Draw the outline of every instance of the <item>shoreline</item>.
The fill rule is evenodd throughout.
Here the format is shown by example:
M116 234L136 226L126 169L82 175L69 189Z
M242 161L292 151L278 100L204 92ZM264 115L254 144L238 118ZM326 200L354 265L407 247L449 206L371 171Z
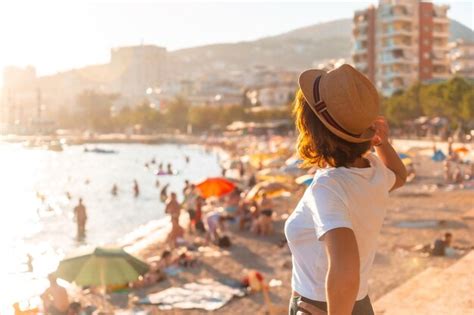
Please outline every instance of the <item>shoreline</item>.
M68 135L15 135L11 134L7 135L0 135L0 142L13 143L18 143L30 141L52 141L65 140L66 144L87 144L108 143L112 144L117 143L130 144L134 143L151 144L164 144L168 143L179 144L198 144L202 139L203 135L183 134L169 134L165 133L157 134L135 134L129 135L121 133L111 133L109 134L101 134L88 136ZM420 138L416 139L412 138L393 138L394 143L401 142L411 143L412 146L417 143L426 146L432 147L433 143L440 144L448 144L447 140ZM454 141L452 145L468 145L474 143ZM212 135L210 138L214 138Z

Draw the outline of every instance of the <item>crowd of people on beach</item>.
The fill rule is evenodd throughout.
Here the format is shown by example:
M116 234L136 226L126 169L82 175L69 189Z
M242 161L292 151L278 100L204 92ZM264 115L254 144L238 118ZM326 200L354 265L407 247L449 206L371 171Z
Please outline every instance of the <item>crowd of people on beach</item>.
M159 247L157 255L149 261L150 270L136 281L127 284L131 289L147 288L176 273L179 268L192 268L200 264L195 251L198 246L213 246L224 249L232 245L232 237L234 232L252 233L256 235L269 235L273 233L273 226L275 202L273 197L264 192L249 198L249 191L261 181L257 175L264 167L261 160L253 164L239 160L231 167L222 165L221 177L235 182L235 190L222 196L203 197L197 184L185 179L181 191L170 191L170 184L163 175L177 174L170 162L165 166L154 158L145 163L145 168L150 168L153 164L157 165L155 185L159 199L164 204L165 212L171 221L170 230L163 245ZM460 185L473 178L474 165L463 162L462 153L455 151L451 140L446 155L434 145L432 159L435 161L443 155L438 164L444 169L445 185ZM67 307L54 301L64 299L64 294L52 275L50 279L50 287L44 296L44 304L51 314L77 314L74 310L81 309L76 302L68 303ZM409 250L426 253L432 256L450 256L458 250L452 246L452 232L446 232L442 237L422 246L410 246ZM73 211L77 237L84 240L87 229L87 207L80 196ZM135 197L140 197L140 183L134 178L128 193ZM115 197L123 192L115 182L111 187L110 194ZM235 148L228 148L235 158L241 154ZM407 167L408 175L416 173L412 164ZM186 163L189 163L189 157L185 156ZM68 199L73 198L68 191ZM38 193L40 199L45 197ZM54 310L59 308L60 312Z
M445 183L447 185L457 185L462 188L466 182L474 179L474 163L469 163L463 160L462 156L466 153L467 149L463 147L455 149L453 149L453 139L449 137L448 142L448 149L447 156L441 156L443 155L442 151L436 149L435 144L433 147L433 157L439 156L438 157L443 160L443 171Z
M273 201L265 192L248 198L249 191L257 184L256 172L262 169L261 162L256 168L240 161L231 168L227 166L222 166L222 178L235 183L235 189L221 196L204 197L196 183L184 179L182 192L170 191L170 183L165 182L167 177L155 179L155 186L158 190L159 199L164 205L165 213L170 219L170 230L166 237L164 244L155 258L148 261L150 268L148 272L135 281L128 284L131 289L147 288L178 272L179 268L192 268L199 264L195 251L198 246L213 246L224 249L232 246L232 232L247 231L256 235L270 235L273 231ZM54 273L49 276L50 285L41 297L47 314L76 314L85 309L76 301L70 301L66 291L57 281ZM73 210L73 219L76 226L76 235L78 240L85 240L87 230L88 210L83 198L79 196ZM158 163L155 158L145 163L145 169L154 164L158 166L155 175L177 175L171 163L167 164L165 172L163 163ZM135 198L140 197L140 183L133 178L130 193ZM114 183L110 191L111 196L116 197L123 193L118 184ZM73 196L67 191L68 199L72 200ZM184 156L186 163L190 161L189 156ZM18 310L16 314L24 314ZM89 178L86 183L90 183Z

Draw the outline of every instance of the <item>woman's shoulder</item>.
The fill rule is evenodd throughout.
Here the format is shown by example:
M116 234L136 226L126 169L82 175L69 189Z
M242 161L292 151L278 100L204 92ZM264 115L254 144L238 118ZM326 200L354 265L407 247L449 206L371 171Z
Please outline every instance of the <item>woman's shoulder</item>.
M312 182L312 186L316 187L319 185L328 186L330 187L339 185L339 180L343 179L346 168L338 168L333 167L329 168L319 169L316 173Z
M339 195L343 189L342 182L344 178L343 170L336 168L330 168L324 169L319 170L315 175L313 180L308 190L311 191L312 195L324 194L331 193L335 193Z

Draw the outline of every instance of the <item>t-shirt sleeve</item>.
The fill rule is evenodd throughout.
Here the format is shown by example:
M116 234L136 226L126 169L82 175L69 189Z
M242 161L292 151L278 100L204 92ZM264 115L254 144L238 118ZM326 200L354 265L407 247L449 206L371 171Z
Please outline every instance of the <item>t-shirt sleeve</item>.
M396 181L396 177L395 173L384 165L386 176L387 190L390 191L394 185Z
M369 158L375 163L377 170L378 174L380 174L381 172L383 178L382 183L386 186L384 186L387 192L391 190L391 189L394 185L396 181L396 176L394 172L385 166L385 165L382 161L377 155L372 153Z
M352 229L352 225L347 207L343 201L340 194L338 194L335 190L324 185L316 184L315 185L312 190L311 200L310 200L308 205L310 209L316 229L317 238L320 239L324 234L333 229L339 228L343 228L343 227Z
M377 156L378 162L379 164L382 169L384 175L386 187L387 191L390 191L394 185L396 181L396 176L394 172L387 167L385 165Z

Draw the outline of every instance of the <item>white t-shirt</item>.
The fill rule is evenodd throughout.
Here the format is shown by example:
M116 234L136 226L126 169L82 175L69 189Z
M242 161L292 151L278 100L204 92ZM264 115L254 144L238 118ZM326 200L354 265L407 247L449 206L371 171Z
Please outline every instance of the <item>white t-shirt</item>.
M377 244L377 239L382 226L385 215L385 208L388 202L388 193L395 182L395 174L387 168L377 156L370 153L367 157L371 166L367 168L329 168L318 170L311 185L308 187L293 213L288 218L285 225L285 232L292 255L293 264L292 281L292 289L307 298L319 301L326 301L325 280L328 268L327 259L324 243L320 239L325 233L332 229L344 227L352 229L355 235L358 247L360 259L360 284L357 296L357 300L363 299L368 293L368 282L369 274L375 255Z

